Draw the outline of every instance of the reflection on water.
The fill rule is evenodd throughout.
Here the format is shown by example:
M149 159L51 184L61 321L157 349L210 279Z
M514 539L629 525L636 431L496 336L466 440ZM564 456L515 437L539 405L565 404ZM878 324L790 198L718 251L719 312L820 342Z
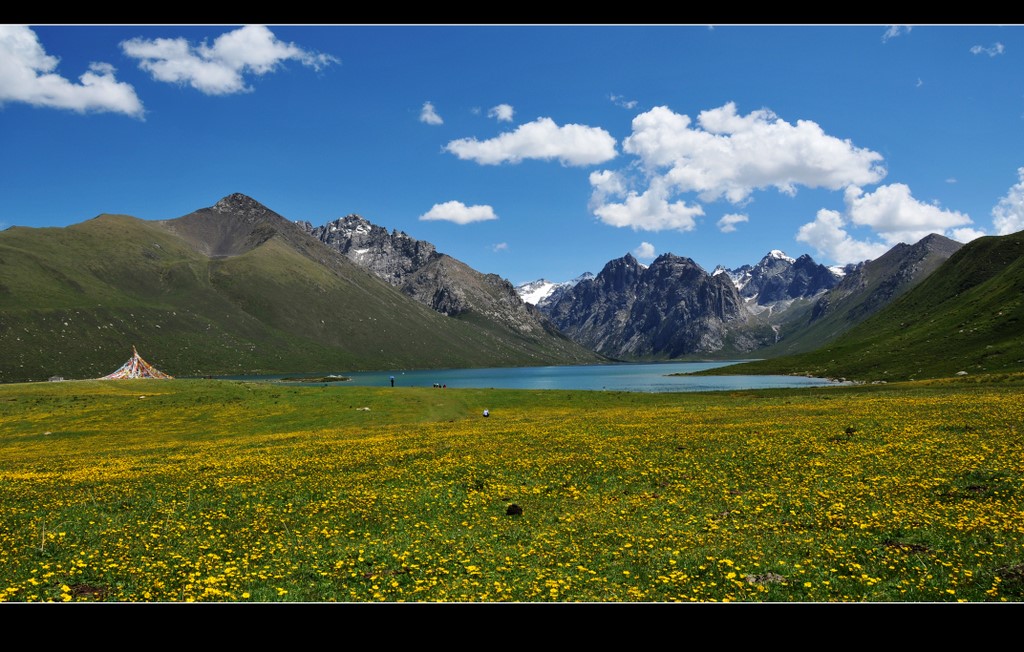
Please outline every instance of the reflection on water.
M350 378L345 384L364 386L390 386L392 376L396 387L501 388L516 389L552 389L663 392L727 390L820 386L834 384L829 380L799 376L672 376L668 374L691 372L726 366L734 362L681 362L568 366L426 370L386 370L367 372L333 371L329 373ZM230 378L252 380L276 380L284 377L295 378L304 374L290 374L269 376L235 376ZM327 373L307 374L311 378L323 378Z

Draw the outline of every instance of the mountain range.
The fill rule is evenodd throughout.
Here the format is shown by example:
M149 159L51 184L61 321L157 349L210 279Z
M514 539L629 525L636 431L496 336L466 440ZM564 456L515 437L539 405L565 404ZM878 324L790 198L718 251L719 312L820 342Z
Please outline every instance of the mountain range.
M67 377L97 377L116 369L131 353L132 344L152 363L175 376L474 366L590 363L601 359L538 320L509 328L507 322L469 309L449 317L407 296L295 224L249 197L234 193L207 207L173 220L149 221L123 215L104 214L66 228L11 227L0 233L0 374L0 382L39 380L58 374Z
M958 332L1010 338L977 362L972 347L984 340L966 336L964 366L983 369L1012 367L1020 339L996 324L1016 324L1020 300L1020 236L988 237L963 246L939 235L896 246L880 258L841 268L827 268L806 255L795 258L773 249L755 264L707 272L691 259L667 252L646 267L629 254L608 262L600 272L557 284L543 279L517 288L495 274L484 274L401 231L391 231L351 214L320 226L283 217L248 196L236 194L179 218L151 221L109 213L65 228L10 227L0 238L0 382L38 380L56 374L72 377L97 377L119 366L134 343L151 362L177 376L386 369L593 363L602 361L753 357L772 359L751 369L822 373L837 368L870 375L876 367L852 364L844 356L890 349L871 338L881 333L926 332L913 311L934 315L928 323L955 321ZM959 296L1008 317L980 327ZM928 331L922 340L936 348L950 336ZM945 366L924 364L915 373L920 376ZM890 378L905 372L889 364Z
M981 237L959 247L940 263L936 262L950 246L939 236L930 236L913 246L898 246L877 260L863 265L861 279L849 285L822 309L820 322L832 328L852 319L861 319L837 335L817 333L821 344L803 352L727 367L727 373L791 373L828 377L845 377L874 382L971 375L976 373L1019 372L1024 368L1024 240L1024 232L1006 235ZM909 287L899 282L925 272L925 278ZM865 318L861 310L871 312Z
M437 251L433 244L413 238L401 231L389 231L357 215L349 215L315 228L308 220L296 223L312 236L412 299L444 315L474 321L493 329L505 329L524 337L559 336L558 331L548 319L535 308L522 300L511 283L495 274L482 274L460 261Z
M805 254L795 259L778 250L770 250L758 263L733 269L717 266L710 274L690 259L668 254L660 256L647 268L629 254L609 262L596 277L587 274L570 283L530 283L519 287L520 295L537 299L539 307L565 334L586 347L614 359L667 359L683 357L749 357L754 350L761 357L809 350L849 329L925 278L962 245L939 235L932 235L913 245L899 244L879 259L841 268L828 268ZM558 290L544 295L546 289Z

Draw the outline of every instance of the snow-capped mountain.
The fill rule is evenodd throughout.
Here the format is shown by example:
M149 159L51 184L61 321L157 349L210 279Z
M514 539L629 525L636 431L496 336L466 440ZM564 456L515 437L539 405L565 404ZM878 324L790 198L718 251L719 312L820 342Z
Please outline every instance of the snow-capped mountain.
M558 282L553 282L545 279L541 279L516 286L516 291L525 303L540 307L556 302L568 289L573 287L582 281L594 278L593 273L586 272L570 281Z
M837 285L842 276L829 268L815 262L806 254L794 259L778 249L772 249L755 266L745 265L731 270L721 266L715 268L713 275L726 274L732 281L740 295L751 310L757 313L761 307L783 301L813 297Z

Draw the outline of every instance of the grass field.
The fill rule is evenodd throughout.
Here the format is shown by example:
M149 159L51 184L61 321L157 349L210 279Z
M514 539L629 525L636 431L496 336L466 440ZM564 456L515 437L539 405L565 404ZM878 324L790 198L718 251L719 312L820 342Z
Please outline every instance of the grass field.
M463 602L870 602L1021 601L1024 597L1024 374L870 386L684 394L302 386L209 380L89 381L0 385L0 601Z

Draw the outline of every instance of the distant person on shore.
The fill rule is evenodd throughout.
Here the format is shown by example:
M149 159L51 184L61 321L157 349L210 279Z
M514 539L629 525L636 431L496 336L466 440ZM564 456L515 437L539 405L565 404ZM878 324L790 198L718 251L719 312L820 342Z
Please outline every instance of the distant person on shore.
M391 387L394 387L395 382L395 378L394 376L390 376L390 383Z

